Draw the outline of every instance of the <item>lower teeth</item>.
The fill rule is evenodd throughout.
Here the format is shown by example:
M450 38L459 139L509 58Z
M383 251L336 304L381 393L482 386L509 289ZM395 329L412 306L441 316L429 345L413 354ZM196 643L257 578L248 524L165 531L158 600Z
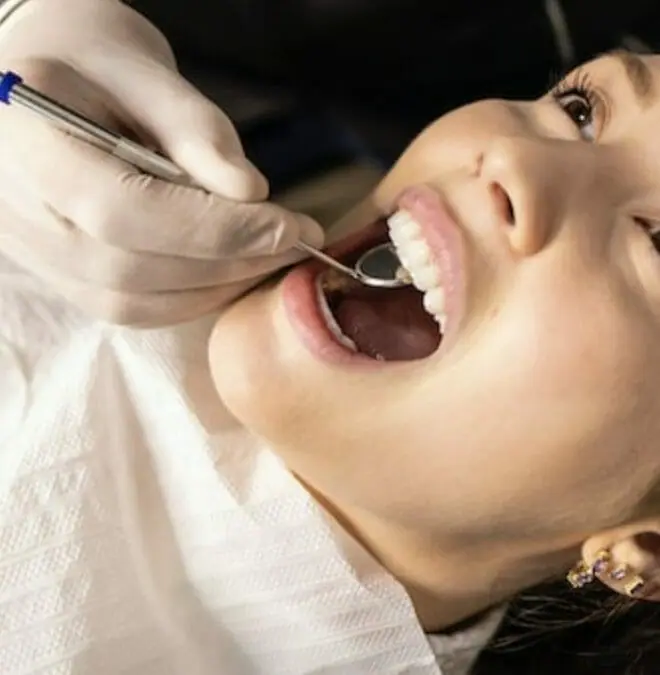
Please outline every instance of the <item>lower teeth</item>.
M327 326L334 337L344 346L354 352L358 351L357 347L353 341L342 333L340 326L337 323L328 305L325 293L323 289L322 274L315 281L318 303Z

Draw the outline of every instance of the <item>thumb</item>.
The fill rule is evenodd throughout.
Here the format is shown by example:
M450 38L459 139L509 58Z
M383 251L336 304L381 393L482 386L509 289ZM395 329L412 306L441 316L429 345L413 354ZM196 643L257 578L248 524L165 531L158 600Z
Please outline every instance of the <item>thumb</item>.
M226 114L178 73L156 63L152 72L131 90L131 114L157 142L165 154L183 169L199 184L211 192L236 201L260 201L267 198L269 189L267 180L246 157L236 129Z

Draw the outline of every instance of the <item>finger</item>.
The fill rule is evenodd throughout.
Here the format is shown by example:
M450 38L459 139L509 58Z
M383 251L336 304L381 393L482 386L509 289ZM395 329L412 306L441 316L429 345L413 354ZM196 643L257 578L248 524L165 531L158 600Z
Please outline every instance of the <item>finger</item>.
M276 254L291 249L300 236L313 246L321 245L324 237L321 227L304 215L291 213L273 204L239 204L199 190L169 183L137 172L123 162L30 116L15 111L0 136L11 161L4 163L0 170L8 182L27 185L35 200L48 203L74 226L91 236L118 248L205 259L223 259ZM26 206L15 202L16 209Z
M295 250L281 255L220 262L213 260L193 260L172 256L165 256L121 250L89 237L84 232L73 235L67 222L52 210L45 210L38 225L9 213L6 209L0 233L0 248L5 256L17 261L38 276L43 268L58 270L61 275L98 288L134 293L148 293L207 288L258 279L299 261L303 255ZM43 221L48 218L47 226L43 228Z
M159 64L153 64L147 77L134 80L140 84L129 89L121 102L129 113L157 142L166 155L185 170L199 184L214 193L237 201L260 201L268 197L268 184L266 179L246 157L236 129L226 114L179 74Z
M323 228L307 216L290 212L274 204L238 204L217 196L142 175L126 173L120 179L115 176L116 168L105 164L97 169L99 184L90 186L80 195L68 195L68 200L59 200L59 211L92 237L123 249L202 259L223 260L277 254L291 250L301 238L312 246L321 246L324 239ZM115 190L108 190L106 186L119 184ZM91 166L87 175L92 179Z

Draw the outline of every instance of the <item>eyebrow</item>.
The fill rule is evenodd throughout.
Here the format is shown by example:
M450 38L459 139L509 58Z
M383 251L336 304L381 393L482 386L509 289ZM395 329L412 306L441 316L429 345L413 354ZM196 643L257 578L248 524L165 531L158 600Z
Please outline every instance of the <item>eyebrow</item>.
M644 60L634 53L623 49L616 49L603 54L619 61L623 67L632 89L640 105L644 107L648 105L655 96L653 84L653 75Z

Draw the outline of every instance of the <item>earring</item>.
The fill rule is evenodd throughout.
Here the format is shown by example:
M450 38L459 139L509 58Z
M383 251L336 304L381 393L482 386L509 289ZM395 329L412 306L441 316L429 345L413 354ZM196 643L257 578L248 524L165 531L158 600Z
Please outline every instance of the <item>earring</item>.
M595 580L597 574L603 574L610 568L612 557L610 551L603 549L598 552L592 565L590 566L582 560L577 563L569 572L566 578L569 584L575 589L582 588Z
M632 568L624 563L612 567L612 556L610 551L605 548L598 552L592 565L588 565L585 561L581 560L570 570L567 576L567 580L574 589L579 589L593 582L599 575L606 574L614 581L628 580L623 587L625 593L630 596L637 595L645 585L645 581L639 574L635 574Z
M645 581L642 577L638 575L634 575L628 583L624 585L624 591L629 595L637 595L645 585Z
M602 549L597 553L592 567L594 575L599 574L603 574L609 570L611 565L612 559L612 555L610 551L606 549Z
M624 586L624 592L629 595L636 595L644 587L646 582L639 574L635 574L631 567L623 563L610 572L610 578L616 581L622 581L628 577L628 581Z
M609 574L610 578L615 581L621 581L631 574L632 571L628 564L620 564L615 567Z
M569 584L575 589L580 589L594 581L594 577L593 570L583 561L579 561L569 572L566 578Z

